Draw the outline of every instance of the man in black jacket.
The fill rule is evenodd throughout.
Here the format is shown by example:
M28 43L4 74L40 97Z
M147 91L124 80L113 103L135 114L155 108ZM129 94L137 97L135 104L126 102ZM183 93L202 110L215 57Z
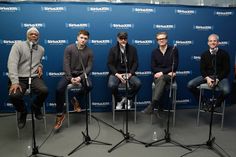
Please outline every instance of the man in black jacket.
M136 48L129 44L128 43L128 34L125 32L119 32L117 35L117 44L113 47L110 49L108 59L107 65L109 70L109 75L108 86L111 90L113 95L115 95L117 101L119 99L117 96L118 91L118 87L120 83L126 83L127 80L130 88L130 89L127 96L128 100L128 108L131 108L131 101L135 95L136 95L139 90L141 86L141 82L137 76L135 74L136 69L137 71L138 65L138 59L137 52ZM117 103L116 109L122 109L123 105L125 101L125 97L124 99L123 97L121 101Z
M222 49L218 48L219 42L219 36L216 34L210 34L208 38L208 43L209 49L202 53L201 57L200 66L201 76L199 76L190 81L189 80L188 87L189 89L193 94L198 101L200 92L198 88L197 88L200 84L207 83L210 88L217 86L221 92L220 91L220 95L217 98L215 105L215 107L217 107L221 106L221 104L229 94L230 92L230 87L229 83L228 78L230 71L230 61L228 53ZM206 98L203 97L203 104L206 110L208 110L211 108L211 104L207 103L206 102Z

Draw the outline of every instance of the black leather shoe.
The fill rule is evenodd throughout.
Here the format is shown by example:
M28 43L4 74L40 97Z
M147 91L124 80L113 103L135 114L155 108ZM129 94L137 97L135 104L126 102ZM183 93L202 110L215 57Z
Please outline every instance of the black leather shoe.
M20 129L24 128L25 124L26 124L27 112L18 112L17 115L18 115L17 120L18 124L18 128Z
M33 106L34 114L35 114L35 118L38 120L42 120L43 119L43 115L40 108Z

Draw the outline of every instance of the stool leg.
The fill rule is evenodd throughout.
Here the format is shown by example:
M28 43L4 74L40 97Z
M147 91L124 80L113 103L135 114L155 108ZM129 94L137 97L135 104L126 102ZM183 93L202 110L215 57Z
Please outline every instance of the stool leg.
M113 123L115 123L115 107L116 101L115 103L116 99L115 101L115 97L116 96L112 95L112 105L113 119Z
M137 96L135 96L134 103L134 121L136 124L136 120L137 116L136 118L137 105Z
M17 121L18 114L16 110L16 125L17 135L19 139L20 137L20 129L18 127L18 119Z
M198 109L197 120L197 126L199 126L200 110L201 110L201 102L202 90L200 86L200 91L199 100L198 104L199 103Z
M178 89L174 88L173 91L173 127L175 127L175 123L176 109L176 97L177 91L176 90Z
M221 128L223 131L224 120L225 106L225 100L222 104L222 117L221 124Z
M68 97L69 93L68 94L69 90L67 88L65 94L67 95L65 96L66 100L66 110L67 118L67 122L68 128L70 126L69 113L69 97L68 99L69 95Z

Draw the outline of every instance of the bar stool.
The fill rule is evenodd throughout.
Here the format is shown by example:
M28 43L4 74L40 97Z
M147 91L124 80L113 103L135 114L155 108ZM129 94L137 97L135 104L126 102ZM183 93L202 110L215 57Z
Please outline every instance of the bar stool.
M71 84L68 84L66 89L65 96L66 106L67 120L68 128L70 124L70 113L74 113L75 112L74 110L70 110L69 94L70 91L77 92L81 91L82 87L82 84L75 85ZM89 98L88 99L89 102L86 101L86 103L90 103L88 104L89 118L90 122L91 120L91 92L89 92L88 95ZM81 109L81 111L86 111L86 109Z
M173 96L172 94L172 109L170 109L170 112L173 113L173 128L175 125L176 109L176 101L177 89L177 85L176 81L174 81L171 88ZM152 86L152 91L154 91L155 85L153 81ZM166 85L166 89L164 90L169 91L169 88L171 87L167 86ZM151 114L151 124L153 120L153 114ZM154 113L158 111L158 109L156 108L154 108ZM168 109L164 109L163 111L168 112Z
M198 88L200 89L199 102L198 110L197 119L197 126L199 126L199 123L200 113L205 112L206 112L206 111L202 109L202 102L201 104L202 98L203 93L204 95L204 90L212 90L212 88L211 88L206 84L208 83L203 83L205 84L201 84ZM225 108L225 101L223 101L221 106L217 111L216 109L213 113L214 115L218 115L221 116L221 129L223 129L224 122ZM216 91L220 91L220 90L217 86L215 89Z
M127 109L116 109L116 103L117 105L116 99L113 93L112 96L112 105L113 119L113 123L115 123L115 112L118 111L124 111ZM128 110L133 111L134 111L134 121L136 124L136 120L137 104L137 96L136 94L134 98L133 107L132 105L130 109ZM120 83L118 87L118 93L122 93L121 92L125 93L126 91L126 84L124 83ZM130 90L130 88L127 89Z
M43 116L43 120L45 132L46 132L47 128L46 115L45 103L44 103L41 109L42 111ZM16 127L18 138L20 138L20 129L18 127L18 123L17 116L18 118L18 113L16 110ZM29 96L30 98L30 94L27 90L24 95L26 97L28 98L26 99L30 99ZM31 106L28 105L30 105L32 104L27 105L29 104L26 103L26 106L28 110L30 108L31 110ZM32 120L31 115L30 118L28 118L27 117L26 122L30 120ZM26 116L28 117L28 115Z

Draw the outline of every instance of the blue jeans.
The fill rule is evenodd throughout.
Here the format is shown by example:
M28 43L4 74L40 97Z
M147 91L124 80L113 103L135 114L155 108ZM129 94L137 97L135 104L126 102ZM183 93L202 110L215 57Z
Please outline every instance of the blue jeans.
M128 80L130 88L129 87L127 98L129 99L133 99L134 97L138 92L141 87L141 82L139 78L138 77L133 75L134 76L131 76L129 80ZM111 90L112 93L115 97L117 100L118 88L118 87L121 82L117 77L113 75L109 75L108 86Z
M217 105L219 106L227 97L230 93L230 89L229 80L226 78L225 78L220 81L219 82L217 86L219 89L220 93L218 97L217 98L216 106ZM201 76L199 76L189 81L187 86L188 88L192 93L197 100L198 101L199 99L200 91L197 87L201 84L206 83L208 82Z

